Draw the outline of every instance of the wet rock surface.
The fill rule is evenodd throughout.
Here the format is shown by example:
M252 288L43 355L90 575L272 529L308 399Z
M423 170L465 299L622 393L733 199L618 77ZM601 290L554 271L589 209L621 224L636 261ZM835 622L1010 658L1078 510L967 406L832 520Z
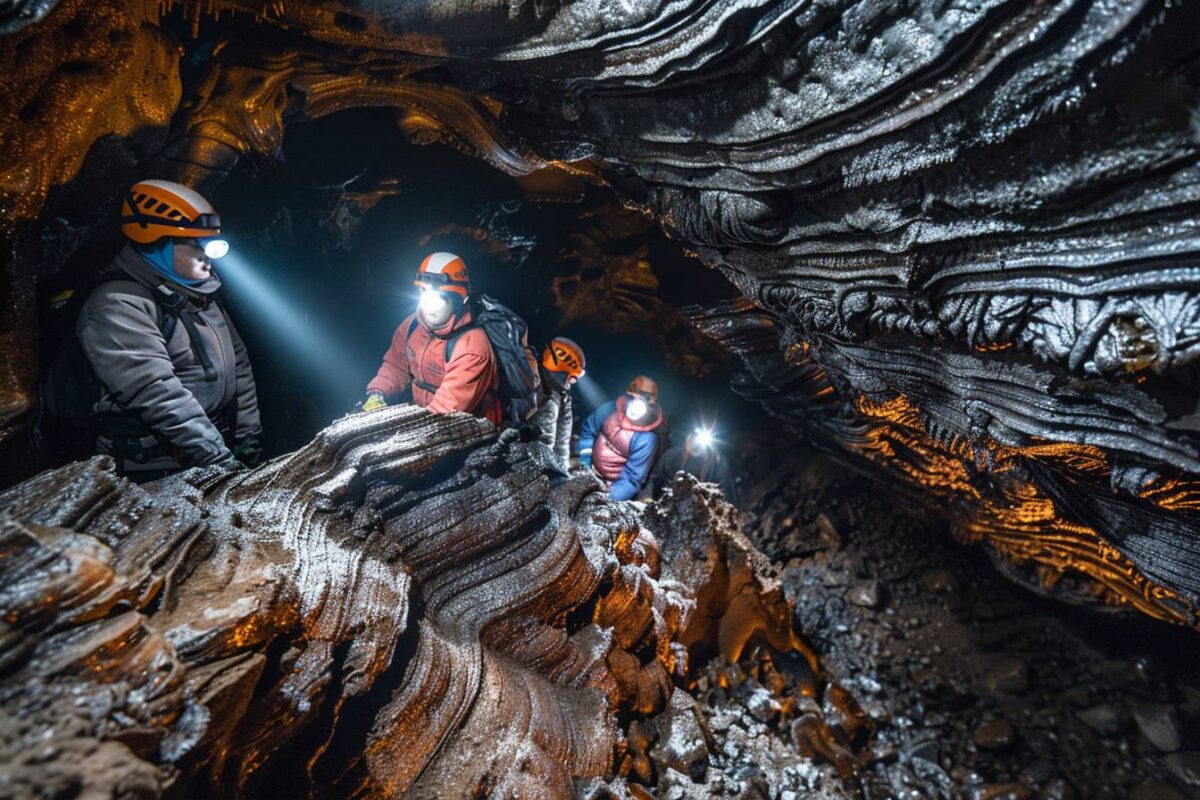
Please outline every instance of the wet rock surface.
M275 796L280 789L328 798L426 796L637 798L1168 798L1194 796L1200 784L1200 683L1194 669L1196 646L1181 631L1069 611L1004 581L977 550L949 545L946 532L869 483L820 456L794 457L755 484L741 513L710 487L681 476L650 505L611 503L586 479L554 479L542 448L464 416L438 417L400 406L335 424L308 447L247 474L202 469L141 489L114 478L102 458L45 474L0 495L4 618L0 633L0 788L10 797L74 796L82 792L146 797Z
M1072 602L1105 604L1200 628L1200 412L1200 294L1197 290L1197 136L1200 6L1168 0L941 3L834 2L672 3L551 2L162 0L11 0L0 7L0 59L10 73L0 92L0 230L13 245L0 251L0 476L21 479L38 407L40 312L62 274L107 261L120 241L113 228L124 186L139 177L168 178L215 190L233 173L283 167L287 130L330 115L367 107L390 109L381 124L416 145L443 144L511 176L526 197L573 203L587 183L613 190L611 237L600 219L557 259L566 267L552 291L565 320L595 314L624 325L650 319L669 360L700 375L716 338L752 361L731 382L804 433L931 496L967 540L1003 557L1009 576ZM657 293L645 242L627 217L657 225L737 287L740 312L775 330L764 348L738 348L743 326L726 307L701 308L691 329ZM328 197L337 252L353 249L358 220L406 180L413 155L397 154L388 173L311 189ZM441 223L492 238L483 213ZM243 236L253 238L276 226L274 216Z
M713 745L703 734L705 719L672 684L688 676L693 652L737 659L751 638L814 665L816 659L793 634L789 607L765 560L736 529L735 511L714 492L681 482L669 502L647 508L610 501L591 478L564 479L545 447L464 414L440 416L404 405L336 421L305 448L247 473L201 468L141 488L113 475L109 459L98 458L47 472L0 494L0 795L6 798L83 797L569 797L580 780L614 785L703 778Z

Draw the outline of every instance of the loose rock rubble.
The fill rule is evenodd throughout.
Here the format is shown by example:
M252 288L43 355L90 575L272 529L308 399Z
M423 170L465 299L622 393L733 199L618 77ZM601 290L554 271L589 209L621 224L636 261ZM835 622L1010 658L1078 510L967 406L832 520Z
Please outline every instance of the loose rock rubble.
M867 479L816 457L775 466L750 496L744 518L751 537L776 564L800 629L820 656L829 676L853 692L872 719L871 758L860 775L865 796L916 798L1176 798L1200 795L1200 647L1190 632L1142 619L1100 615L1047 601L1006 581L980 553L954 544L946 532Z
M650 728L643 728L649 763L656 777L656 797L662 800L689 800L693 798L727 797L760 800L851 797L836 767L808 746L803 719L820 711L815 701L802 695L795 680L776 667L775 658L763 649L736 663L719 657L709 662L694 680L690 693L676 688L668 711L658 717ZM806 674L806 668L793 660L790 667Z

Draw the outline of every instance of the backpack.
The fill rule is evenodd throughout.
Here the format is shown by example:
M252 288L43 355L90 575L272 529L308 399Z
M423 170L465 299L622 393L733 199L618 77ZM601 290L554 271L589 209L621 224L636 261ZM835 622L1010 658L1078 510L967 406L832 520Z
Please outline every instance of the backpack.
M444 354L446 362L450 361L457 338L472 328L483 328L498 362L499 397L506 421L518 425L528 421L538 410L538 392L541 384L537 357L527 340L528 329L526 323L519 315L489 296L481 294L472 297L472 323L457 330L446 342ZM408 332L412 336L418 322L415 318Z

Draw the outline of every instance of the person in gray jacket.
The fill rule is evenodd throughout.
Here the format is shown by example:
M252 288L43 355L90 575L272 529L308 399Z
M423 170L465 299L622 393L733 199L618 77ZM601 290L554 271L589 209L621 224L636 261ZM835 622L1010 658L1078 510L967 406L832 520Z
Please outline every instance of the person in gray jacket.
M582 349L573 341L564 337L555 337L544 350L540 366L541 379L539 391L539 408L530 421L540 430L539 441L552 448L564 472L568 471L569 466L573 420L571 388L584 374L586 363Z
M184 467L222 463L231 466L256 463L262 455L258 441L261 431L256 389L246 349L215 295L222 282L213 271L212 260L226 254L229 245L218 237L221 222L209 202L188 187L165 181L144 181L132 187L122 210L122 230L130 240L84 303L75 331L102 390L95 408L98 452L115 457L119 472L137 480L151 480Z

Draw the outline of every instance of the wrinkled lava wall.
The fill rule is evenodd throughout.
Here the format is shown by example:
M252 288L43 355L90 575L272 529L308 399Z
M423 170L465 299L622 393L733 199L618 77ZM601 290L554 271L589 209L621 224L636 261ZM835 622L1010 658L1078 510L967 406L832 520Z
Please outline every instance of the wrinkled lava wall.
M64 266L90 238L96 209L111 208L117 192L94 178L153 173L215 186L237 163L275 157L287 125L353 107L386 106L412 141L449 144L515 176L560 172L611 187L735 282L748 303L696 312L695 322L744 358L736 386L813 439L876 466L944 509L959 537L985 544L1009 573L1072 599L1098 600L1196 627L1200 568L1196 357L1200 352L1200 276L1197 266L1198 7L1164 2L931 3L644 3L616 13L604 2L401 3L81 2L21 2L1 19L0 59L19 75L0 96L3 261L4 431L8 440L29 424L36 400L32 331L39 280ZM73 43L86 29L90 50Z

